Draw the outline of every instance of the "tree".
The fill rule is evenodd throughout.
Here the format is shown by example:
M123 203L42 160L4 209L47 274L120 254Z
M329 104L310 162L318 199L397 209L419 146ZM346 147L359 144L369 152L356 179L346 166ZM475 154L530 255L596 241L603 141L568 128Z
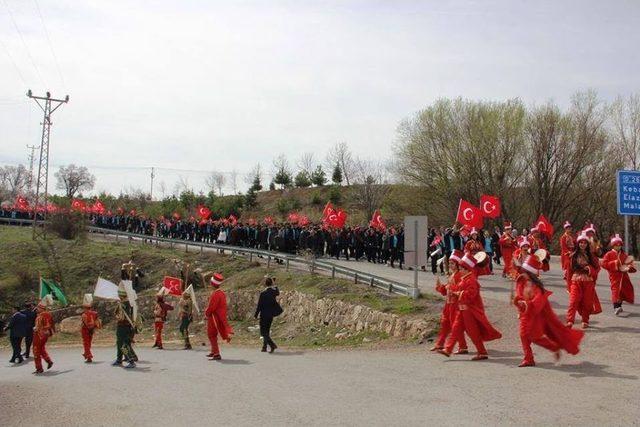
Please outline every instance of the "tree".
M314 153L310 152L307 152L302 154L298 161L297 165L299 170L307 172L310 176L316 164L315 160Z
M327 181L325 173L321 165L318 165L314 171L311 175L311 183L317 186L320 187L325 185Z
M245 196L244 206L251 208L256 207L257 205L257 195L255 191L254 191L252 186L247 192Z
M354 202L364 213L366 218L371 218L375 210L380 208L389 190L384 172L386 169L382 164L361 160L356 160L354 167L354 176L352 196Z
M225 184L226 180L224 174L216 171L212 171L210 175L206 179L206 184L209 190L214 192L217 190L218 197L223 195L223 188Z
M258 163L246 177L246 183L250 185L250 189L251 189L255 192L261 191L263 187L262 184L262 174L261 165Z
M336 163L336 164L333 170L332 178L332 182L337 185L341 185L341 184L343 180L342 171L339 163Z
M272 191L276 190L276 187L274 182L272 180L269 185L269 190Z
M328 152L326 162L328 168L333 168L335 164L339 165L347 186L351 185L351 180L353 172L354 160L348 145L344 142L334 145Z
M236 169L234 168L230 173L229 178L230 176L230 182L233 194L235 195L238 194L238 173Z
M289 167L289 163L283 153L279 157L274 160L274 183L280 185L282 189L291 185L292 181L292 175Z
M307 171L301 170L296 176L294 182L296 187L301 188L305 188L310 187L312 183L309 175Z
M77 166L73 164L66 166L61 166L55 174L57 181L56 189L64 190L67 198L72 198L79 192L85 190L89 191L93 189L95 184L95 176L89 172L87 168L83 166Z
M29 180L29 172L24 165L21 164L17 166L8 166L0 167L0 196L2 199L7 198L14 200L17 196L25 193Z

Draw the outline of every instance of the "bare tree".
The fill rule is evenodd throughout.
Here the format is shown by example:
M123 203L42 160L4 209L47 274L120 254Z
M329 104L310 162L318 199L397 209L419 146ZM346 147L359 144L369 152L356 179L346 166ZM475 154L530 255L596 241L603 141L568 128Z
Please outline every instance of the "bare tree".
M257 163L249 172L245 174L243 179L244 183L250 186L252 185L256 178L257 176L259 181L263 181L263 175L262 167L260 163Z
M166 195L166 192L167 190L165 181L161 181L159 184L159 189L162 195L162 199L164 199Z
M238 174L237 169L233 168L229 175L231 188L234 195L238 194Z
M218 195L221 196L223 195L223 190L226 180L224 174L220 172L214 171L206 178L206 184L210 191L216 193L216 189Z
M383 202L389 191L389 187L386 172L387 168L382 164L378 162L356 159L353 163L353 191L352 196L355 203L365 214L367 218L371 218L375 210L381 208Z
M55 174L57 181L56 188L65 191L66 197L73 198L78 193L84 190L90 191L94 188L95 182L95 176L89 172L87 168L83 166L77 166L73 164L66 166L61 166Z
M14 199L19 195L22 194L27 190L27 186L29 179L29 172L24 165L21 164L17 166L8 166L0 167L0 197Z
M611 133L616 145L620 147L623 153L625 166L637 170L640 165L640 95L634 94L626 98L618 97L610 108Z
M181 193L189 191L192 191L188 181L188 177L183 176L179 175L177 180L174 186L174 190L173 192L176 197L180 195Z
M316 166L316 162L315 160L314 153L310 152L306 152L301 155L296 165L299 171L305 171L309 176L313 173Z
M327 154L326 161L327 170L333 170L337 164L339 165L343 176L347 186L351 184L352 177L354 173L354 166L355 164L353 156L348 146L345 142L341 142L332 147Z

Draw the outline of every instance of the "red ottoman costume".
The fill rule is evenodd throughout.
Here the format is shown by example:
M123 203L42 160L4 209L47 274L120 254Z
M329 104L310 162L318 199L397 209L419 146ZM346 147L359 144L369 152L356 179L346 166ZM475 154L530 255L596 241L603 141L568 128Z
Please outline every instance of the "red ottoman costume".
M625 302L632 304L634 303L634 289L629 277L629 273L635 273L636 269L633 264L633 258L628 256L621 248L623 242L618 234L611 239L610 246L614 248L606 253L601 261L601 266L608 271L611 288L611 300L614 306L615 314L618 315L622 310L622 303Z
M211 346L211 351L208 357L213 357L214 360L221 360L219 347L217 338L219 334L222 339L230 342L233 331L227 320L227 305L225 293L219 288L225 278L220 274L216 272L211 279L211 285L215 288L210 297L208 306L205 312L205 316L207 319L207 330L208 336Z
M454 320L458 310L458 298L455 292L459 291L458 285L461 275L461 271L457 270L450 275L447 285L443 285L438 282L435 289L444 296L446 300L441 316L440 325L440 330L436 342L431 351L435 351L444 349L445 341L451 332ZM457 267L463 255L462 251L455 249L449 258L450 269ZM457 354L464 354L468 353L467 344L463 334L459 337Z
M588 327L591 315L601 313L602 309L595 288L595 284L599 269L599 265L597 259L591 252L588 245L588 238L583 231L577 239L578 248L572 256L569 273L571 280L569 302L566 318L567 325L570 326L574 325L576 312L580 314L584 328ZM580 242L587 242L587 247L586 252L580 249Z
M53 363L46 349L46 344L49 337L52 336L55 331L55 325L51 313L47 311L47 299L46 297L38 304L37 309L38 313L35 322L33 344L33 352L35 365L36 369L35 373L42 373L43 371L42 360L44 359L47 363L47 369L50 369Z
M91 308L92 304L92 294L86 294L84 299L83 306L84 310L81 316L82 325L81 328L81 333L83 345L83 355L86 363L91 363L93 356L91 350L92 340L95 329L100 328L100 321L98 317L98 313Z

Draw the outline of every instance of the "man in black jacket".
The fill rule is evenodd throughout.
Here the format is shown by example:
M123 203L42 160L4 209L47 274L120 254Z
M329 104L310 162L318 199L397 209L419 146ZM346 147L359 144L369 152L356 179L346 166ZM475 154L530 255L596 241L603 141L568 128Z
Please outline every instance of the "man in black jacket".
M22 339L27 335L28 322L27 317L20 311L20 307L15 307L14 312L5 329L10 331L10 341L13 352L10 363L22 363L24 360L21 353L21 345Z
M35 326L35 322L37 314L32 303L27 301L24 308L21 312L26 317L27 323L27 330L24 336L25 342L25 352L23 356L28 359L30 356L30 352L33 340L33 330Z
M283 311L276 298L279 294L279 290L274 284L274 279L267 277L265 280L266 289L261 292L254 317L256 318L260 317L260 333L263 339L262 353L267 351L267 346L271 346L270 353L274 352L277 346L270 337L270 330L273 320L273 318L279 316Z

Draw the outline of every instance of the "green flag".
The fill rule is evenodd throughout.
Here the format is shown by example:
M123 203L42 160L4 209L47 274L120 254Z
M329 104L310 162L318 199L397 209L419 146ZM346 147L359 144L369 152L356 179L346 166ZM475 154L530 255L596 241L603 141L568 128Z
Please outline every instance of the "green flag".
M48 280L41 278L40 289L40 299L42 299L45 295L50 294L52 295L53 299L59 301L62 305L66 306L68 304L65 296L59 288L57 283L51 280Z

